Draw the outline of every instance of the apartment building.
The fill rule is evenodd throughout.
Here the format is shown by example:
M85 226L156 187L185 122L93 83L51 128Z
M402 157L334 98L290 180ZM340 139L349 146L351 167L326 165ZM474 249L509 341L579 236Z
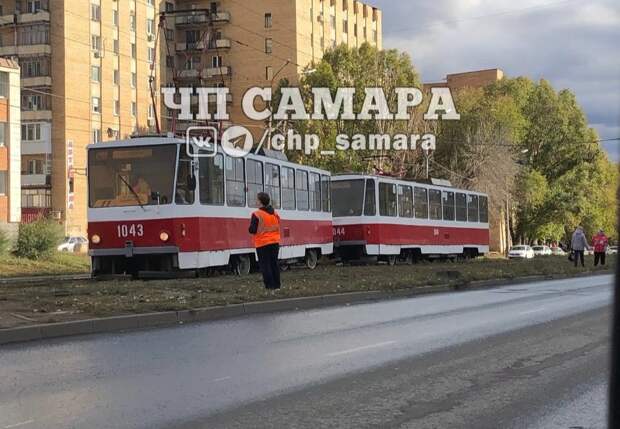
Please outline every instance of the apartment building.
M286 78L294 85L306 66L321 59L327 49L344 43L352 47L361 46L365 41L382 48L382 17L381 10L355 0L260 0L256 1L226 0L215 1L201 0L169 0L164 7L171 12L166 21L166 33L171 52L166 57L166 72L161 81L171 86L201 86L206 87L223 86L231 89L228 100L231 123L247 126L255 135L262 135L264 124L250 121L242 114L241 99L248 88L253 86L276 87L280 79ZM182 130L192 123L175 123L176 131ZM197 112L198 102L196 97L192 109ZM164 110L169 118L174 112ZM172 126L171 121L166 121L168 130Z
M20 191L20 103L20 74L19 67L15 61L0 58L0 229L4 230L11 226L15 227L21 218L20 205L21 196Z
M137 131L142 132L153 127L155 113L152 107L149 82L152 66L159 63L155 37L158 19L159 5L155 0L0 0L0 57L12 58L20 63L21 71L21 117L22 160L21 165L23 214L26 221L41 215L50 215L64 223L67 234L85 234L87 195L86 164L86 146L91 143L125 137ZM155 88L160 86L156 79Z

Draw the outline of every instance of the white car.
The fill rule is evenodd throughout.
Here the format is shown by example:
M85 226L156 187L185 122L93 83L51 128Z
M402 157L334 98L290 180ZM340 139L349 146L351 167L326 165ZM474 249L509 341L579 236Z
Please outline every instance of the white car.
M538 245L532 247L535 256L549 256L553 254L551 250L548 246L544 245Z
M534 250L528 245L517 245L511 247L508 254L508 258L513 259L531 259L535 257Z
M562 248L558 247L552 247L551 249L552 255L557 256L566 256L567 254Z
M61 252L75 252L82 248L86 247L88 242L87 238L76 236L72 236L70 237L66 237L62 244L57 247L57 250Z
M606 253L609 255L614 255L618 254L618 246L608 246Z

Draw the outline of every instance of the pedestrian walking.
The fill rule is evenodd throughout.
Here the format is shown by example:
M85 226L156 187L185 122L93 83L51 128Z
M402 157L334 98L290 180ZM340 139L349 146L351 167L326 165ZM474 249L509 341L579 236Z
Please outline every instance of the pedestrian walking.
M257 194L257 202L260 208L252 214L249 230L250 234L254 235L254 242L258 258L259 266L262 274L265 287L270 290L280 289L281 285L280 280L280 270L278 261L280 238L280 218L271 205L270 196L262 192Z
M572 236L571 243L571 250L572 248L574 266L577 267L579 260L582 267L585 267L584 256L584 252L589 246L584 232L582 227L578 226L574 232Z
M606 253L609 241L607 237L602 229L600 229L597 234L593 237L592 241L592 245L594 250L594 265L598 266L600 261L602 266L605 266Z

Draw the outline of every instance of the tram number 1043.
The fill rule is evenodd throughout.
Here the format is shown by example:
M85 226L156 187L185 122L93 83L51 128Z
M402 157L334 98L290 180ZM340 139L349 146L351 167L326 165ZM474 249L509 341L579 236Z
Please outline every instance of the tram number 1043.
M117 233L119 238L138 237L144 237L144 226L141 224L132 224L130 225L124 224L117 226Z

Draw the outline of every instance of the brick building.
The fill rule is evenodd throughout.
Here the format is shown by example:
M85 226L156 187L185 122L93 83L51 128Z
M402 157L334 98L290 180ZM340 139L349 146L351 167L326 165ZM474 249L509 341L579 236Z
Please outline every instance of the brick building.
M20 205L21 196L20 189L20 110L19 106L20 98L20 74L19 67L15 61L0 58L0 228L5 229L8 224L18 224L21 218Z
M64 224L67 234L84 234L86 226L87 183L85 173L87 144L99 141L125 137L136 131L149 128L154 122L150 98L149 79L151 75L151 64L158 63L155 35L158 7L156 0L0 0L0 56L17 60L21 67L22 197L26 221L42 214L50 214Z

